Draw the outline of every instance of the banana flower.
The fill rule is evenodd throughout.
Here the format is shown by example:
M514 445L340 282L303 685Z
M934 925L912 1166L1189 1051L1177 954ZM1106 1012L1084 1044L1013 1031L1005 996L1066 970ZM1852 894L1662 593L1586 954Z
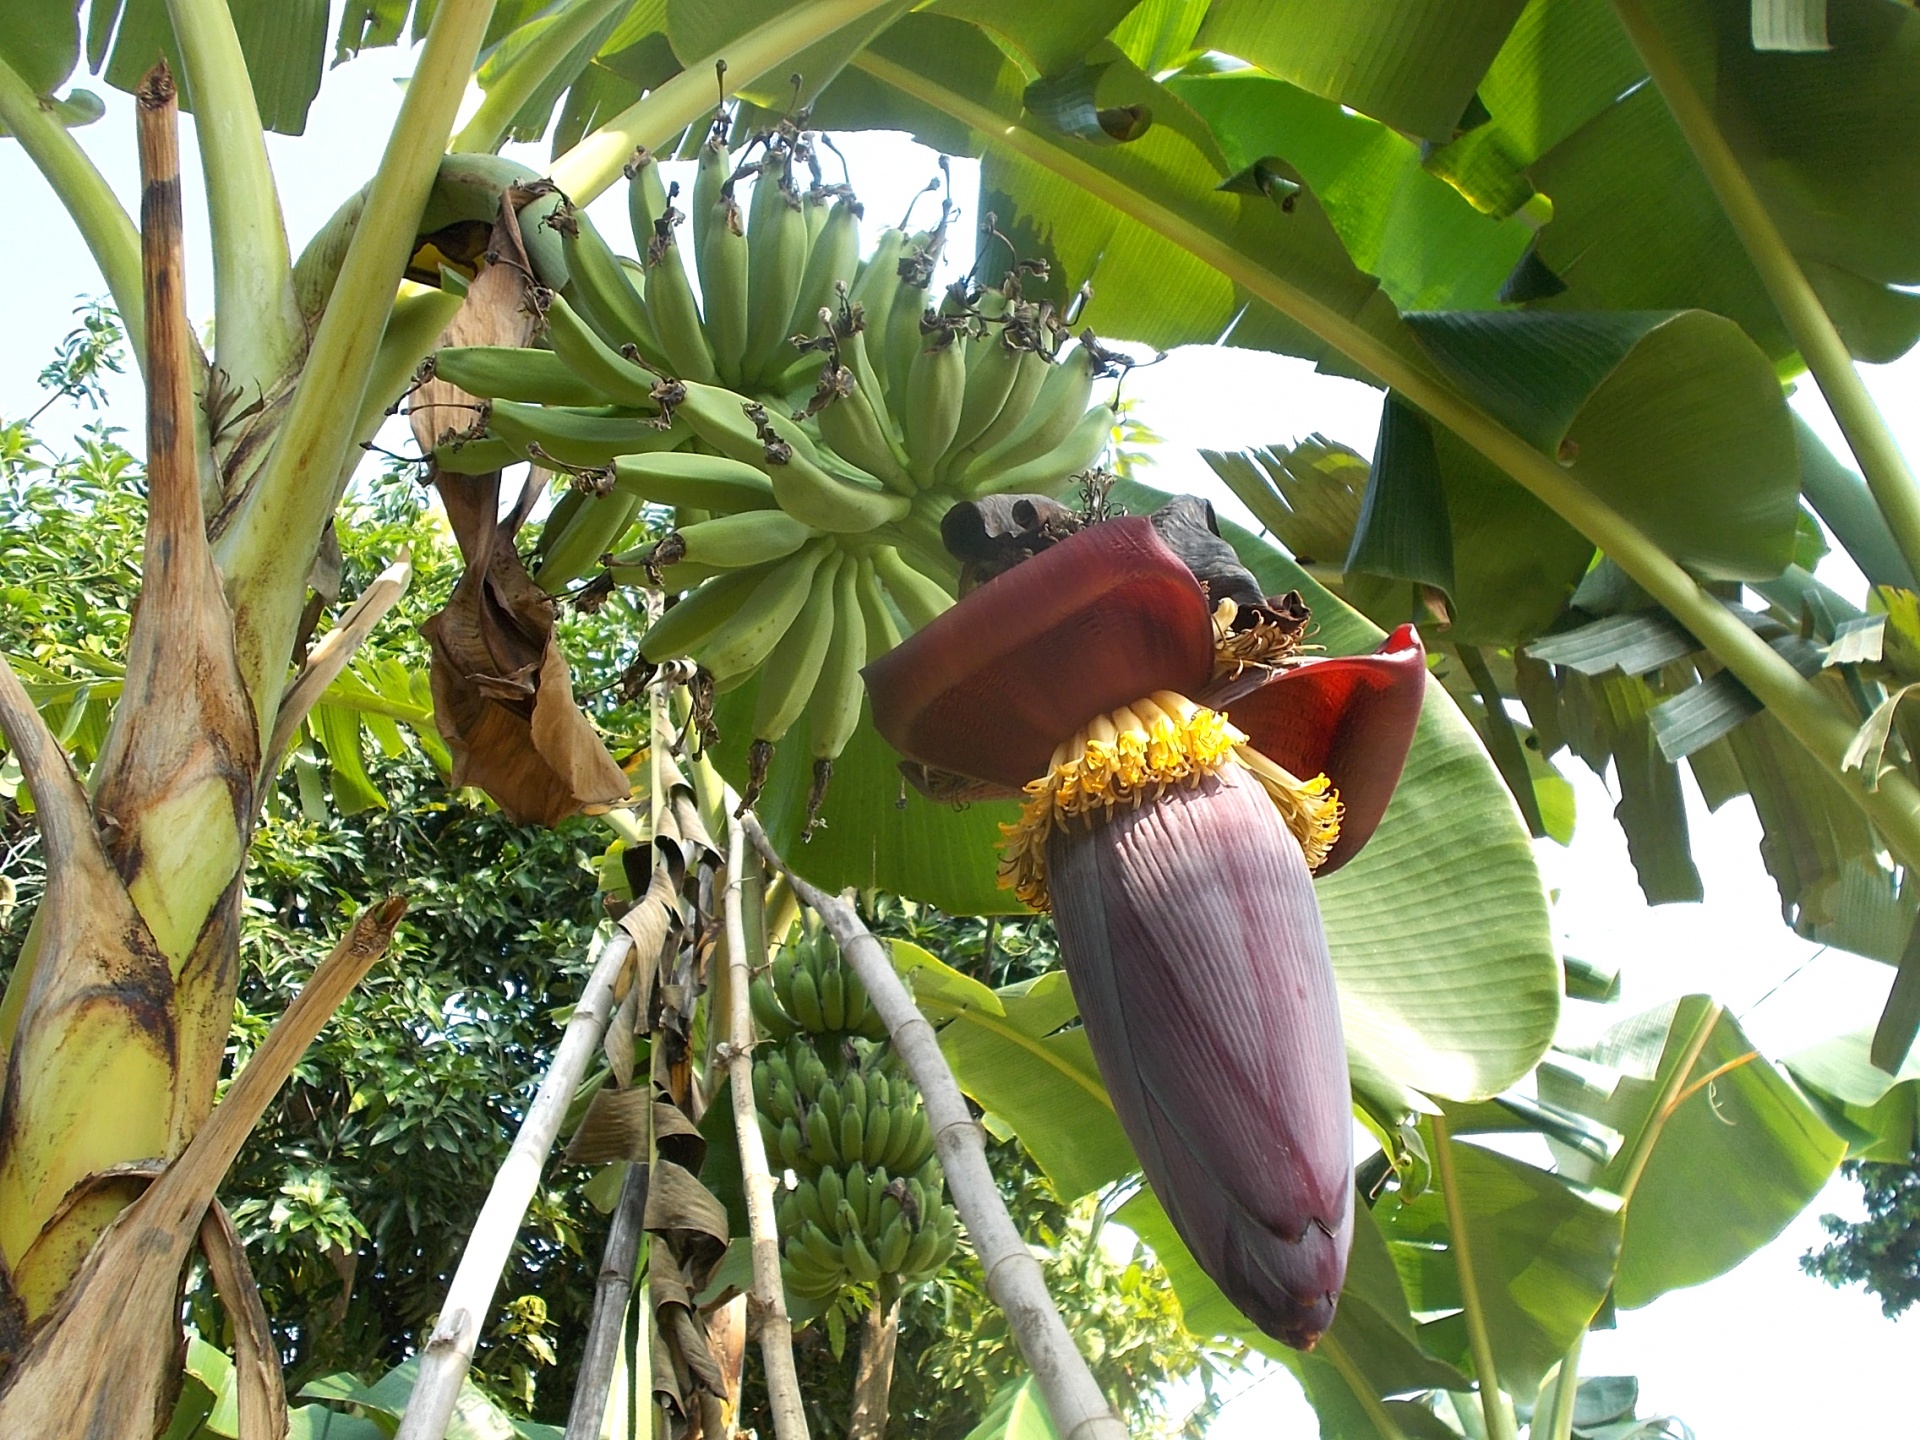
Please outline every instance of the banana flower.
M1000 878L1033 908L1053 910L1065 965L1104 1084L1150 1184L1197 1261L1235 1305L1272 1337L1308 1350L1332 1322L1352 1238L1352 1104L1336 988L1311 879L1348 861L1379 823L1404 763L1426 685L1425 654L1412 627L1401 627L1371 656L1315 659L1302 646L1308 615L1296 595L1268 602L1214 534L1199 534L1229 561L1190 569L1195 550L1162 515L1097 522L996 575L865 671L877 730L917 769L980 793L1022 794L1022 819L1008 828Z

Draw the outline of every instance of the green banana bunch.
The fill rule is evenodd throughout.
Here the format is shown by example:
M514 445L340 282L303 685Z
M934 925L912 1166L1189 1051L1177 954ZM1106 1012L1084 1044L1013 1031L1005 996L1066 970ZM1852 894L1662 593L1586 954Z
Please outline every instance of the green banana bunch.
M833 940L823 929L802 933L776 953L766 976L756 979L750 993L756 1017L770 1038L783 1039L801 1032L825 1036L845 1035L883 1042L888 1033L858 976L845 964Z
M635 260L622 259L584 215L562 201L542 219L532 303L546 318L539 349L447 348L436 358L437 373L488 402L483 422L435 451L445 470L475 474L526 458L560 469L614 473L608 498L561 502L543 534L540 581L557 591L611 556L606 583L650 585L680 596L640 639L646 661L693 658L723 691L756 680L750 773L764 775L773 747L799 728L815 762L806 823L816 824L835 761L860 723L862 666L953 604L958 573L940 540L940 519L954 502L1009 491L1057 494L1099 462L1115 418L1094 387L1124 362L1083 331L1076 342L1052 302L1028 294L1046 267L1016 263L996 285L933 286L953 208L949 201L932 229L886 228L864 262L859 255L861 208L848 186L821 186L814 137L785 121L730 151L724 114L702 141L690 194L665 183L653 155L638 150L626 168ZM620 539L640 519L660 534L657 506L673 508L675 529L653 546L623 552Z

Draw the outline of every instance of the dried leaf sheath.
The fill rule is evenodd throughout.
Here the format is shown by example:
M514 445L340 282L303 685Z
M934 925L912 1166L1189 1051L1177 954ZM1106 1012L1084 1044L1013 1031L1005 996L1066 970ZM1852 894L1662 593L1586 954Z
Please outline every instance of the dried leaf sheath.
M1098 822L1057 831L1048 843L1050 879L1063 956L1100 1071L1151 1185L1195 1257L1233 1303L1268 1332L1296 1347L1309 1348L1332 1321L1352 1229L1351 1127L1344 1043L1333 976L1311 881L1298 845L1253 777L1230 767L1208 781Z

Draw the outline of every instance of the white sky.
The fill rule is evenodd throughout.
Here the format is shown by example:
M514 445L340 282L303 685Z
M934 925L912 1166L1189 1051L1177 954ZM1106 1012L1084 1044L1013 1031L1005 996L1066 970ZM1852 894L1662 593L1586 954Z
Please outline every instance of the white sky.
M1617 1007L1570 1006L1569 1028L1583 1034L1677 994L1708 990L1733 1010L1765 1053L1778 1056L1829 1034L1872 1025L1891 979L1888 968L1831 950L1820 955L1780 925L1777 896L1758 859L1758 826L1744 797L1710 817L1688 781L1694 852L1707 891L1704 903L1649 910L1637 889L1606 786L1567 757L1581 817L1573 846L1538 845L1544 878L1558 892L1557 929L1567 951L1620 966L1626 993ZM1742 1440L1758 1436L1877 1434L1908 1405L1899 1377L1912 1373L1920 1316L1891 1325L1864 1291L1836 1291L1799 1273L1796 1258L1820 1241L1819 1213L1856 1211L1855 1190L1837 1183L1776 1241L1726 1278L1623 1315L1618 1331L1589 1337L1582 1370L1640 1376L1644 1413L1678 1414L1702 1440ZM1247 518L1192 451L1292 441L1317 430L1370 455L1381 401L1367 386L1316 375L1303 363L1254 352L1186 350L1128 380L1144 421L1163 436L1154 483L1208 493L1225 513ZM23 416L43 401L34 379L69 328L76 298L105 291L77 234L18 147L0 139L0 187L23 220L0 232L0 273L10 277L6 342L0 346L0 417ZM304 137L269 137L295 250L375 168L410 58L380 50L328 74ZM891 223L933 171L932 155L900 138L854 137L844 144L872 225ZM1275 1372L1225 1409L1210 1432L1221 1440L1288 1440L1318 1433L1311 1412L1286 1372ZM130 210L138 204L130 104L124 96L103 90L109 113L82 139ZM1910 456L1920 452L1920 351L1894 366L1867 369L1867 381ZM204 322L211 305L203 199L188 116L183 141L191 314ZM140 449L138 385L124 380L112 386L108 417ZM1838 451L1842 442L1811 385L1794 402ZM51 408L39 428L52 438L67 435L86 417L64 403ZM625 236L624 203L616 191L595 208L604 233ZM956 195L970 200L974 167L955 165ZM1822 577L1850 591L1859 584L1842 564ZM521 156L538 168L542 151Z

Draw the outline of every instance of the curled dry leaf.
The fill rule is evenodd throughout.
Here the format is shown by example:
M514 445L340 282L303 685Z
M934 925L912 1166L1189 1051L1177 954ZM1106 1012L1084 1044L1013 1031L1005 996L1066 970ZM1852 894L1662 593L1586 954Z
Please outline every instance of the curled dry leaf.
M550 825L591 806L608 806L628 798L629 782L573 699L570 670L555 640L553 601L533 584L513 548L513 536L530 505L534 488L531 480L511 514L497 522L500 472L471 476L434 475L467 567L445 606L422 627L432 650L431 678L436 723L453 756L454 783L480 787L516 822Z

